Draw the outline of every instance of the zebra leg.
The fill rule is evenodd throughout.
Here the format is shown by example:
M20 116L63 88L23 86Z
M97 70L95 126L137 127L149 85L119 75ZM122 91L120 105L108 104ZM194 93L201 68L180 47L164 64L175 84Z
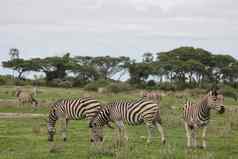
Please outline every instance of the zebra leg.
M192 141L192 146L196 148L197 146L196 133L196 129L194 129L196 128L192 129L191 133Z
M123 133L123 137L128 141L128 136L126 131L125 128L123 121L119 120L121 121L115 121L115 123L119 129L119 130L120 139Z
M163 128L160 123L156 122L156 126L160 133L161 137L161 141L164 145L165 143L166 142Z
M189 147L190 149L191 145L191 133L187 123L185 121L184 125L185 123L185 127L187 139L187 147Z
M63 116L60 120L61 126L61 131L64 142L65 141L67 140L67 126L68 122L66 118L64 117Z
M38 103L34 98L31 103L32 103L33 110L36 110L38 106Z
M202 139L202 148L206 148L207 147L206 142L206 138L207 126L205 126L204 128L203 126Z
M147 139L147 143L150 143L151 142L152 132L153 131L151 131L153 127L152 128L152 124L146 123L148 135Z

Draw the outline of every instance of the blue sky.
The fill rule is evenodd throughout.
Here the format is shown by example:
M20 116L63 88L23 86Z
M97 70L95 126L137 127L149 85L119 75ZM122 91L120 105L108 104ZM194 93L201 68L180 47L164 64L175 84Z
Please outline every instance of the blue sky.
M191 46L203 48L217 54L230 54L238 59L238 1L236 0L171 0L122 0L118 1L110 0L41 0L33 0L29 1L23 0L0 0L0 61L8 59L9 48L15 47L20 49L20 56L24 58L41 57L57 55L61 55L66 52L70 52L74 55L82 55L99 56L104 55L119 56L124 55L139 60L144 52L154 52L167 51L174 48L182 46ZM0 69L2 74L7 70Z

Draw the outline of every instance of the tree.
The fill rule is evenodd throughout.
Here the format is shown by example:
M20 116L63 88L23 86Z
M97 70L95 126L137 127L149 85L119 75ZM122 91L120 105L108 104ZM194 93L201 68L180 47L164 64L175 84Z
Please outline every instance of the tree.
M145 83L145 81L149 76L151 73L151 65L150 65L143 63L136 63L135 62L131 63L128 67L128 69L130 76L130 80L129 80L131 84L135 84L140 85L144 83Z
M70 53L67 53L61 57L56 56L52 57L47 57L43 59L37 58L31 60L38 66L38 69L46 74L46 80L49 81L53 80L54 79L63 79L65 78L67 74L66 71L71 71L75 69L75 67L78 67L77 61L70 57Z
M99 56L101 57L96 57L92 60L92 64L93 63L103 79L110 79L116 74L123 70L125 67L125 66L129 60L129 58L127 57L117 57L103 56Z
M23 79L23 75L25 72L32 71L38 71L38 67L37 66L34 62L30 60L26 60L18 58L14 59L8 61L4 61L2 62L3 66L3 67L12 69L18 72L17 80L18 79Z

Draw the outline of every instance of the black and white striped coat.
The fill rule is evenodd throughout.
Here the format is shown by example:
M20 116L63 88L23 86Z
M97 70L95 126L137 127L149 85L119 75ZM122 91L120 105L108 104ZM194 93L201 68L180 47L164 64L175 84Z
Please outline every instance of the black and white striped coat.
M160 110L158 104L157 104L152 101L143 99L138 99L140 100L132 101L133 102L125 101L120 101L111 103L105 106L100 110L95 118L91 121L90 126L92 128L98 128L102 127L109 122L114 122L117 126L119 128L119 132L123 131L125 139L129 139L125 131L124 126L125 123L132 125L140 124L144 123L147 125L148 131L148 140L146 141L150 142L151 136L151 128L156 126L159 130L161 134L161 139L164 144L165 140L163 129L161 125ZM92 141L94 140L93 138Z
M53 141L53 137L55 133L55 125L57 120L61 120L61 129L62 135L64 140L66 140L66 132L69 120L77 120L86 119L90 121L97 113L101 106L99 102L94 99L89 97L84 97L86 98L72 99L68 99L60 100L56 102L50 107L48 119L48 141Z
M200 101L196 103L192 103L192 102L188 100L185 104L183 108L183 117L185 125L185 128L188 140L187 146L191 148L191 143L192 141L192 146L196 147L197 146L196 139L195 134L196 136L196 132L195 132L197 128L203 128L203 136L201 137L205 138L206 136L206 132L207 126L209 122L210 116L210 110L213 109L217 110L219 113L223 113L225 111L224 104L224 99L223 95L218 95L216 91L210 91L207 95L203 97ZM205 149L206 145L205 141L203 141L203 142L203 146ZM193 141L190 140L191 136Z

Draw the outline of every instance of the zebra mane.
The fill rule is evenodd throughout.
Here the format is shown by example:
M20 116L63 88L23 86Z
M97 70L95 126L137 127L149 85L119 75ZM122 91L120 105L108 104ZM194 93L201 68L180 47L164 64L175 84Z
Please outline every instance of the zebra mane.
M201 105L202 104L203 105L208 102L208 97L211 95L208 94L204 96L199 100L199 101L194 104L197 105Z
M60 98L62 99L59 99L56 101L50 104L49 107L50 109L54 109L57 105L63 101L65 99Z

